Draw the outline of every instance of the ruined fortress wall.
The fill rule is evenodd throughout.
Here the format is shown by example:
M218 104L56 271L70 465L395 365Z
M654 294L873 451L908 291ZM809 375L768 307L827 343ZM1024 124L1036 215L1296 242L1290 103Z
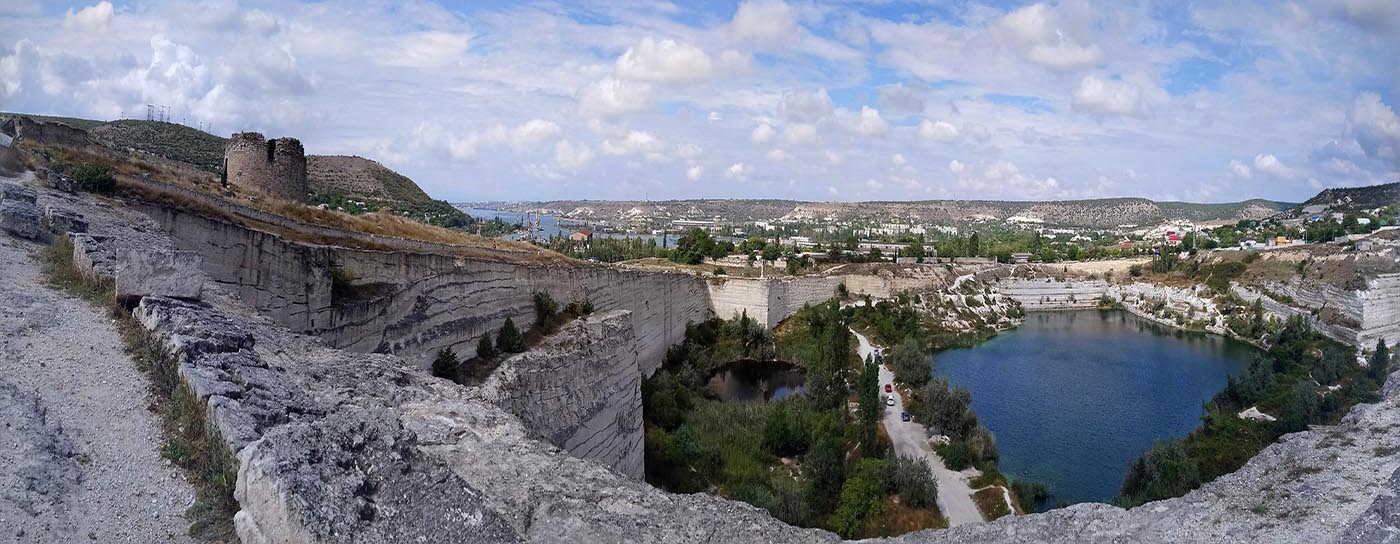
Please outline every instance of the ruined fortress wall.
M306 161L302 144L294 138L265 139L262 134L254 132L234 133L226 145L225 152L226 169L228 181L231 185L255 189L273 197L299 202L307 199Z
M86 147L90 141L87 131L61 123L38 121L28 117L19 117L16 124L17 132L20 139L30 143L63 145L73 147Z
M530 351L507 358L478 389L481 397L520 417L528 428L540 434L545 441L567 450L576 457L595 461L629 477L641 480L644 467L642 400L640 394L641 370L638 364L638 347L630 312L618 310L573 321Z

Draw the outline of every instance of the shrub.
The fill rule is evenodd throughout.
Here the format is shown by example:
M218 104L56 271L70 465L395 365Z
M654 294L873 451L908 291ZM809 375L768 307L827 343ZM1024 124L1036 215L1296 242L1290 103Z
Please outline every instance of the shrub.
M452 380L456 378L459 362L454 352L451 349L445 348L439 351L432 364L431 371L433 376L440 378Z
M550 331L554 327L556 323L559 311L559 307L556 301L547 293L542 291L534 292L535 327L542 332Z
M586 299L576 300L571 302L565 307L564 312L574 316L585 316L593 313L595 308L592 302Z
M921 386L929 381L932 377L932 358L923 351L917 340L907 339L894 347L891 354L893 372L897 380L915 387Z
M476 355L479 358L484 360L494 358L497 354L496 348L492 341L491 335L489 332L482 335L481 336L478 341Z
M115 192L116 182L112 169L105 165L94 163L83 163L74 169L73 176L81 190L101 194L111 194Z
M1134 264L1129 267L1128 271L1131 277L1138 277L1142 276L1142 268L1140 264Z
M1020 480L1012 480L1010 487L1024 513L1036 512L1048 500L1052 493L1048 485L1041 482L1032 482Z
M1177 438L1167 441L1156 441L1147 452L1130 467L1115 503L1125 507L1137 506L1148 502L1182 495L1202 484L1197 461L1188 455L1183 441Z
M886 493L898 493L901 502L909 507L920 508L936 504L937 496L937 483L927 463L922 459L898 456L892 456L885 461L883 477Z
M967 444L962 441L954 441L940 447L938 452L943 459L946 466L950 469L956 471L960 471L972 466L975 459Z
M525 342L524 337L514 323L512 318L508 317L498 333L496 345L501 352L512 353L519 353L525 351Z

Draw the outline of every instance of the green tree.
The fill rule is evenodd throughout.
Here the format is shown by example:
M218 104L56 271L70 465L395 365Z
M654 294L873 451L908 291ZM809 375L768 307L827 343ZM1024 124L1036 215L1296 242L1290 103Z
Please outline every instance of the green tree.
M458 370L459 362L455 354L451 349L443 348L437 354L432 364L431 371L433 376L444 379L455 380Z
M932 357L926 354L917 340L910 338L904 340L894 347L891 353L892 369L897 380L915 387L919 387L929 382L932 377Z
M1391 357L1389 349L1383 339L1379 339L1369 365L1368 372L1372 378L1379 382L1381 382L1385 380L1390 364Z
M857 461L850 477L846 479L841 489L837 508L828 519L828 528L845 538L856 538L861 536L870 519L878 516L883 512L884 504L883 460L864 458Z
M497 354L496 348L492 341L491 335L489 332L481 335L478 341L477 346L476 356L484 360L488 360L494 358Z
M670 254L669 259L674 262L682 264L700 264L704 258L715 253L715 242L706 230L698 228L693 228L678 240L676 247Z
M974 257L980 255L981 250L979 237L978 233L974 232L968 237L967 248L967 255Z
M542 332L546 332L551 331L556 324L556 320L558 316L559 308L558 304L548 292L538 291L534 293L533 299L535 314L535 327Z
M805 453L808 448L808 431L804 423L805 418L799 400L785 400L778 403L770 413L764 428L764 445L775 455L782 457L794 457Z
M1197 462L1190 457L1182 440L1174 439L1168 441L1156 441L1144 455L1132 464L1121 488L1119 497L1114 501L1121 506L1130 507L1161 499L1180 496L1202 484Z
M829 511L835 499L840 494L844 480L843 452L839 441L833 436L820 433L811 449L805 457L802 469L809 482L808 504L816 511L822 512Z
M519 353L525 351L525 340L523 335L514 323L512 318L508 317L498 333L496 345L502 351L508 353Z
M84 163L74 168L73 175L80 189L90 192L101 194L112 194L116 188L116 181L112 169L106 165L95 163Z

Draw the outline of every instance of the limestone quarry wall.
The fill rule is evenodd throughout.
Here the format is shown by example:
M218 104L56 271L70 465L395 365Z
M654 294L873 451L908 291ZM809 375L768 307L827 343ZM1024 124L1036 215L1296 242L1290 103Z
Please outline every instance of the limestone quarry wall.
M715 316L726 319L745 314L771 329L809 303L815 304L831 298L836 294L837 287L844 279L840 276L800 276L775 278L712 278L706 280L708 296Z
M479 387L478 395L520 418L527 427L542 436L545 441L569 451L575 457L595 461L629 477L641 479L644 467L642 404L640 385L643 376L638 363L638 346L630 311L618 310L570 322L544 342L527 352L507 358Z
M272 234L201 215L152 206L147 211L169 231L179 249L195 251L204 256L203 270L218 282L232 289L248 304L293 331L321 336L330 346L365 352L395 353L426 368L436 351L450 347L462 358L474 357L476 340L484 333L497 331L509 316L524 330L533 324L533 293L546 291L562 305L575 300L590 300L598 311L627 310L634 314L640 365L648 374L659 365L667 348L683 339L685 325L713 316L704 280L691 274L646 272L599 266L543 265L419 253L363 250L288 242ZM333 269L352 278L351 295L335 300L332 276Z
M1108 284L1102 280L1076 280L1062 281L1052 278L1022 278L1008 277L997 281L997 288L1003 294L1021 303L1022 307L1028 311L1074 309L1094 308L1098 305L1099 299L1107 290Z

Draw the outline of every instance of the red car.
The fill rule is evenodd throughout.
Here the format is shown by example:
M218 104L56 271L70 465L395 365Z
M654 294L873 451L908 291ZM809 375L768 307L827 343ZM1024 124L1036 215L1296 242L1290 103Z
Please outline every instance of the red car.
M886 384L885 387L885 392L887 393L891 393L892 391L892 385L890 384Z

